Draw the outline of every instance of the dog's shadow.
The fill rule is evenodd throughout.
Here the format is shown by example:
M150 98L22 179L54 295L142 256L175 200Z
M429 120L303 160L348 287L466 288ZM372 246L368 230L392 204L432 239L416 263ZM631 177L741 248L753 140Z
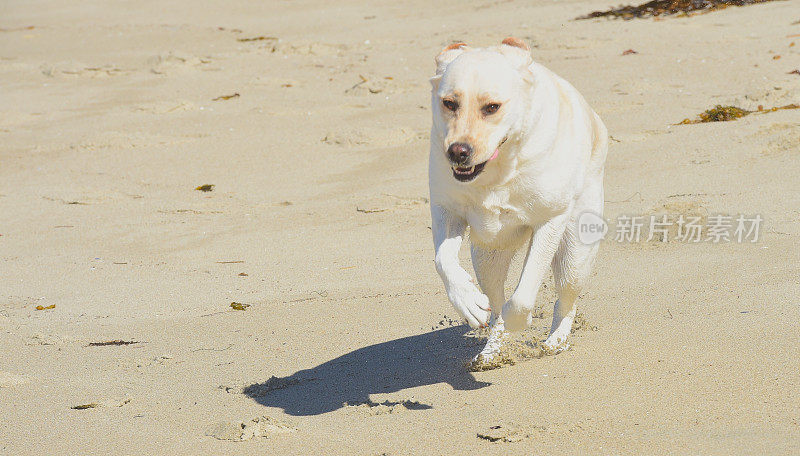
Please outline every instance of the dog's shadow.
M336 410L346 405L364 403L375 405L370 399L370 394L391 393L418 386L445 383L458 390L472 390L486 387L491 383L477 381L465 368L466 362L480 350L481 340L466 336L468 328L464 326L456 326L364 347L309 369L299 371L287 377L273 377L265 382L248 385L242 392L264 406L282 408L288 415L299 416L316 415ZM407 408L426 409L431 405L408 402Z

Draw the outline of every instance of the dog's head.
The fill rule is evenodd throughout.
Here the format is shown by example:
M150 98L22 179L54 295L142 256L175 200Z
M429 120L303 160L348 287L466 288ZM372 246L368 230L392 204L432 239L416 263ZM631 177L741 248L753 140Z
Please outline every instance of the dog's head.
M454 178L462 182L471 182L483 171L488 162L496 158L500 152L500 148L521 121L527 106L527 95L532 84L532 76L529 67L532 61L529 48L522 40L507 37L500 46L473 50L463 43L454 44L445 48L436 58L437 74L431 79L434 131L444 144L442 152L452 167Z

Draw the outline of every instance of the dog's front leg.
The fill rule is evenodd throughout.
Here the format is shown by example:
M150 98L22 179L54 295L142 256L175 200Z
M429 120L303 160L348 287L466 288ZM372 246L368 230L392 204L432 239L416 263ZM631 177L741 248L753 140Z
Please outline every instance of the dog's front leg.
M440 206L432 204L431 208L432 220L432 228L435 251L435 261L436 269L442 279L450 302L471 327L475 328L486 325L491 314L488 298L478 290L469 274L459 263L458 254L466 228L466 222Z
M523 330L530 324L531 316L537 294L544 276L549 268L563 236L568 218L566 213L554 217L537 229L533 235L518 285L511 297L503 306L502 315L506 330L513 331Z

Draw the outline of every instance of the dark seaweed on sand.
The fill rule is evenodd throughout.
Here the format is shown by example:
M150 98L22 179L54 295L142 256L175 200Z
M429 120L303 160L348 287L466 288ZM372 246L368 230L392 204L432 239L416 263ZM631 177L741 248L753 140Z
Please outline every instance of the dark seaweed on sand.
M681 124L703 123L710 122L729 121L738 119L754 112L733 106L724 106L718 105L713 108L701 113L696 120L684 119Z
M729 121L736 120L753 113L763 113L774 112L779 110L794 109L800 109L800 105L796 104L787 105L765 109L760 105L757 111L752 111L732 106L728 106L716 105L714 108L707 110L699 115L697 119L685 119L678 124L691 124L712 122Z
M136 344L141 343L137 341L112 340L108 341L96 342L90 342L88 346L122 346Z
M695 12L704 12L717 10L733 6L743 6L760 3L763 3L777 0L655 0L635 6L630 5L622 6L605 11L596 11L584 16L579 17L576 19L588 19L600 17L606 17L619 18L627 20L637 18L667 15L684 14L689 14Z

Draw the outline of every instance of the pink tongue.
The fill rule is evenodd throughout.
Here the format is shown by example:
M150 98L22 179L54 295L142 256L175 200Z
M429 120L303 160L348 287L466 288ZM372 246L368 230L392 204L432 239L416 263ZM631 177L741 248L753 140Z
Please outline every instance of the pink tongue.
M487 161L490 161L498 157L499 153L499 148L497 148L494 152L490 159Z

